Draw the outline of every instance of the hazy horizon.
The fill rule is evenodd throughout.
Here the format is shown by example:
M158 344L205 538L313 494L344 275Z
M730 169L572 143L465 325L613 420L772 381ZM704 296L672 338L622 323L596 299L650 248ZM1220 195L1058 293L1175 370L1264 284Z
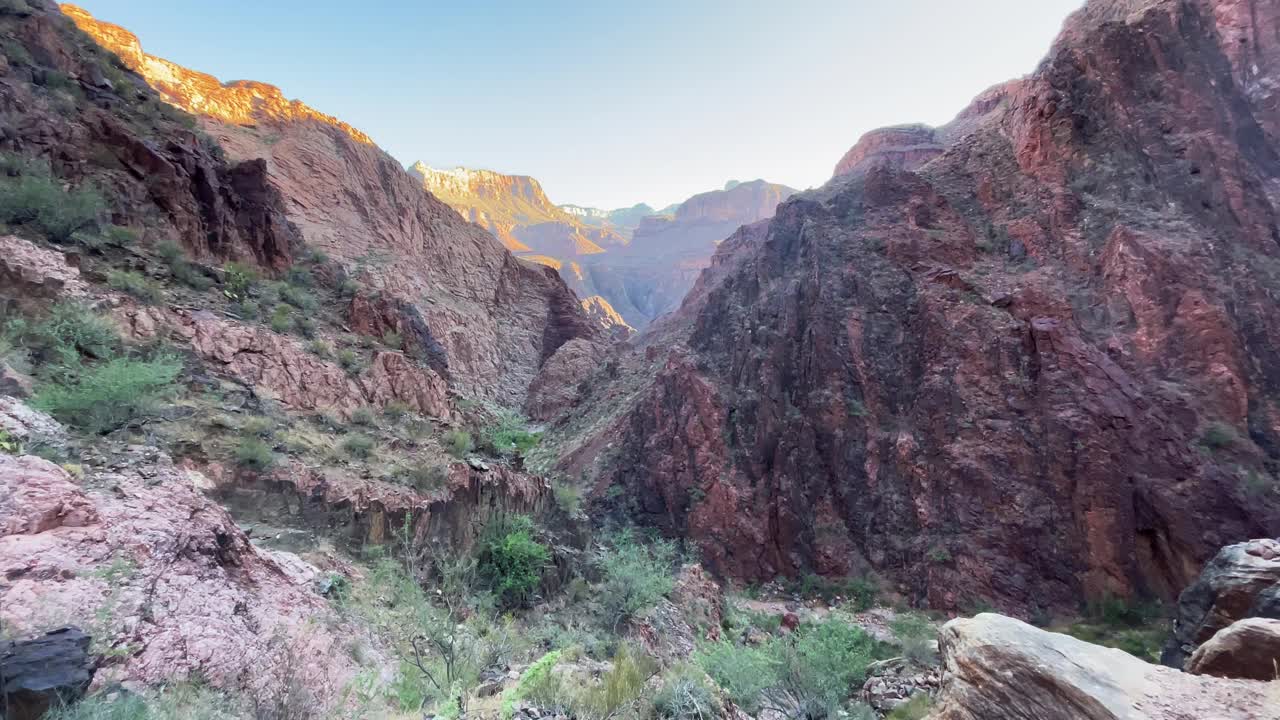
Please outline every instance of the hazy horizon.
M800 0L784 11L758 3L649 3L642 12L564 2L525 4L372 3L357 15L346 2L285 0L267 4L236 0L215 4L195 0L78 0L88 12L136 32L147 52L225 80L252 79L279 85L286 94L362 129L405 166L420 160L436 168L467 167L537 177L555 203L614 209L645 202L657 209L735 180L763 179L802 189L825 183L838 159L864 132L887 124L947 122L984 88L1032 71L1079 0L993 0L972 4L917 0L878 5Z

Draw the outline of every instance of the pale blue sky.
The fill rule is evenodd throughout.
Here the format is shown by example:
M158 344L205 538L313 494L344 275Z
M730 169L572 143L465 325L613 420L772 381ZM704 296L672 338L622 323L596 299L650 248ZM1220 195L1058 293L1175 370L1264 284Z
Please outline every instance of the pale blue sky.
M997 82L1030 72L1045 54L1064 19L1082 0L795 0L767 3L750 0L651 0L642 2L310 0L77 0L94 15L135 31L149 52L225 79L253 79L280 85L285 93L361 128L405 165L419 159L437 166L465 165L536 176L555 202L614 208L643 201L659 207L735 179L764 178L802 188L825 183L835 163L864 131L887 124L947 121L980 91Z

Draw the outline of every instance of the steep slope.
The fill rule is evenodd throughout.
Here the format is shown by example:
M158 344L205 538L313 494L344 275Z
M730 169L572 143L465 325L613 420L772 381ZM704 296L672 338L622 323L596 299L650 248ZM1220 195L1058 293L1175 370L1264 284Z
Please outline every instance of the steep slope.
M513 252L530 252L562 258L603 253L606 247L624 244L624 238L608 227L586 225L576 217L551 203L537 180L527 176L506 175L491 171L462 168L439 170L418 162L409 169L428 191L454 208L466 219L480 225L494 234Z
M724 244L678 313L649 330L634 353L616 358L578 406L597 410L561 419L562 470L590 477L598 506L688 538L717 572L751 581L812 571L830 575L875 571L914 601L952 610L993 602L1021 611L1111 595L1172 597L1220 545L1280 527L1280 344L1279 113L1273 97L1280 77L1280 0L1094 0L1072 18L1035 74L985 93L944 132L908 133L907 152L866 152L841 164L849 173L781 205L773 221L749 227Z
M594 336L595 329L561 279L547 267L517 260L488 234L424 191L416 180L361 133L296 101L285 102L277 89L257 83L220 84L215 79L145 54L136 36L70 5L62 8L78 26L141 75L173 105L201 116L204 129L218 140L231 158L264 163L269 184L284 198L287 214L308 244L336 260L373 292L383 296L380 307L399 307L389 315L420 315L426 329L425 345L439 348L437 364L454 387L465 393L520 406L540 367L569 339ZM354 317L351 323L379 334L402 323Z

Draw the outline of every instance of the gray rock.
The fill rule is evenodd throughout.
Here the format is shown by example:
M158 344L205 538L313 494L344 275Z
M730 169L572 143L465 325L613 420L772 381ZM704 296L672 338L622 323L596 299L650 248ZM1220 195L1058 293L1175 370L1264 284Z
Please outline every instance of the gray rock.
M1280 620L1254 617L1240 620L1219 631L1209 640L1198 647L1187 662L1187 672L1220 677L1241 678L1268 681L1280 678Z
M1181 669L1197 647L1234 622L1251 616L1280 618L1280 540L1260 539L1224 547L1206 566L1197 580L1181 594L1173 629L1162 653L1161 664Z
M0 644L0 694L9 720L35 720L51 708L63 703L71 703L83 696L93 678L94 666L88 652L90 637L77 628L61 628L31 640Z

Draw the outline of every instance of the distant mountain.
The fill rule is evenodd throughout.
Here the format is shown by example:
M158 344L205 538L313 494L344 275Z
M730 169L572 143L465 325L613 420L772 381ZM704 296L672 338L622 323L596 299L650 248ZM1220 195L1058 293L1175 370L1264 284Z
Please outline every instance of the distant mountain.
M662 213L645 203L640 203L630 207L612 210L605 210L574 205L564 205L558 206L564 211L579 218L583 222L590 225L601 227L611 227L629 239L631 234L644 217Z
M418 161L408 169L419 180L424 189L456 210L466 219L488 229L512 252L528 252L560 257L572 257L604 253L606 247L622 245L627 239L611 228L593 225L553 204L547 197L539 182L532 177L459 167L451 170L436 169Z

